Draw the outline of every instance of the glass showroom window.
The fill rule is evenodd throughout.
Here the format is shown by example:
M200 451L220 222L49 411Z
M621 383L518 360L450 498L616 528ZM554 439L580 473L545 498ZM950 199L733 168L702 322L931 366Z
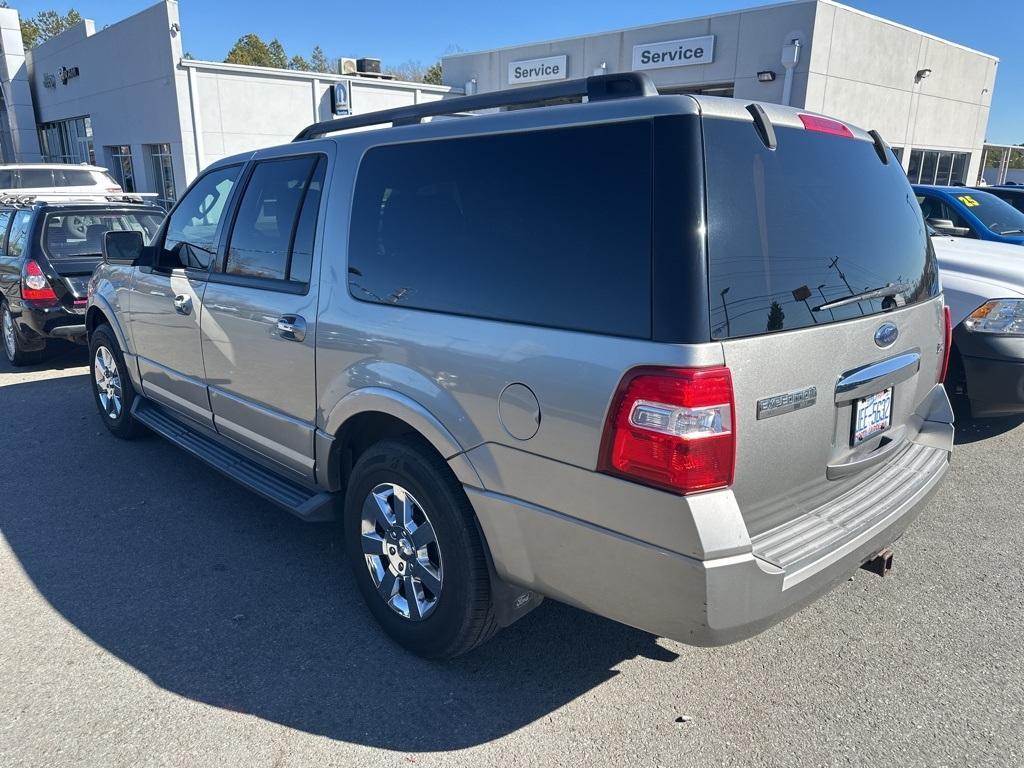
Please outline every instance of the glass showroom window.
M959 153L930 150L912 149L907 172L911 183L945 185L965 184L970 159L970 153Z
M82 163L95 164L96 160L90 116L69 119L41 124L39 130L41 148L46 161L60 163Z
M120 185L124 192L137 192L131 150L129 145L106 146L109 170Z
M150 159L150 165L153 176L155 189L159 196L159 201L165 208L169 209L176 199L176 194L173 171L173 163L170 144L166 143L145 145Z

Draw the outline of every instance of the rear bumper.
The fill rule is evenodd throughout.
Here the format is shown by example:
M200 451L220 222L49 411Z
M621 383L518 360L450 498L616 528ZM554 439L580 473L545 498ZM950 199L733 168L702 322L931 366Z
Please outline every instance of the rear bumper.
M750 637L800 609L902 535L937 489L948 468L952 447L953 429L946 395L940 386L932 397L934 421L925 420L916 439L907 446L906 476L891 478L903 491L892 500L877 497L854 522L846 513L853 504L852 497L842 497L825 510L817 510L798 523L808 530L832 512L840 531L817 548L804 548L791 558L763 556L742 529L734 532L738 553L705 559L688 556L594 525L555 511L482 490L467 488L492 554L498 574L506 580L561 601L656 634L696 645L722 645ZM643 508L622 511L629 515L643 515ZM791 540L800 543L801 531L795 530ZM733 505L732 492L724 492Z
M972 415L980 417L991 417L1012 415L1024 413L1024 338L995 336L970 332L958 326L954 336L956 346L963 362L968 394L971 404Z
M13 312L18 329L22 337L30 346L34 343L42 344L46 338L59 338L85 342L86 328L84 320L84 312L77 312L61 306L49 307L35 307L23 302L20 309Z

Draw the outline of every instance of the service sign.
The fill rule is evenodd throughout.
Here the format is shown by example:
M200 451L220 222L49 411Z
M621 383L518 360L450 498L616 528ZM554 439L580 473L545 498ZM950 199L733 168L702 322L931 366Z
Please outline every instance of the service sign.
M712 63L713 59L715 37L710 35L698 37L637 45L633 46L632 70L644 70Z
M567 55L562 55L526 60L510 62L508 66L508 84L516 84L540 82L567 79Z

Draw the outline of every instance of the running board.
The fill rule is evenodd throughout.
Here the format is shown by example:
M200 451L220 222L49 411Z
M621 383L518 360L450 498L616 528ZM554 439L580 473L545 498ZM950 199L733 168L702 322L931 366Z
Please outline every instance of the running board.
M282 507L307 522L334 520L333 504L334 496L326 492L313 491L266 468L198 431L187 426L156 404L138 396L134 400L132 411L134 418L162 437L191 454L259 496Z

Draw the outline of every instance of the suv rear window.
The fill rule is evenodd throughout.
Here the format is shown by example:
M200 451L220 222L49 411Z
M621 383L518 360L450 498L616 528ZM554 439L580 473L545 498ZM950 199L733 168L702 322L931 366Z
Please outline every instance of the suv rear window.
M349 255L350 294L361 300L508 321L648 339L651 334L651 230L652 176L650 123L636 122L430 141L384 146L369 150L362 161L354 194Z
M145 243L149 244L159 228L163 217L162 213L144 212L62 212L47 214L44 226L43 245L44 251L51 260L87 257L98 257L102 255L102 246L105 233L114 230L135 230L143 233Z
M893 304L892 298L863 300L830 309L818 309L823 304L892 283L909 286L895 301L896 306L921 301L938 294L937 267L915 194L898 163L882 164L872 143L795 128L776 127L777 149L768 151L749 122L707 118L704 126L708 199L708 249L712 337L718 339L742 337L835 322L877 313Z

